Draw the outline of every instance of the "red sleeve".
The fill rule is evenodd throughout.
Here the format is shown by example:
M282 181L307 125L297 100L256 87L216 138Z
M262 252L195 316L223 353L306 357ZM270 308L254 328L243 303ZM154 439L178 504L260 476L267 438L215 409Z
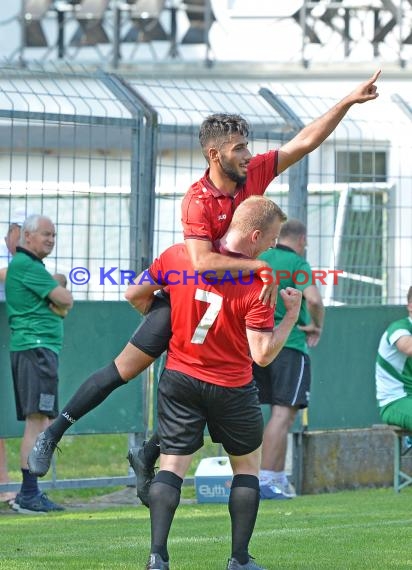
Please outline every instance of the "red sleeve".
M161 254L160 257L156 258L149 267L147 271L150 275L150 276L153 280L154 281L160 285L165 285L165 283L163 277L163 268L162 259L161 259L163 254Z
M263 305L259 297L262 286L262 282L255 281L253 292L250 297L250 303L245 320L246 328L258 331L269 332L273 330L274 326L274 314L275 308L267 305Z
M255 155L250 161L248 167L248 171L246 185L245 183L247 196L254 195L263 195L269 185L277 175L278 151L269 151L268 153Z
M211 230L212 224L210 218L210 212L205 200L203 200L193 192L190 189L183 198L181 207L184 238L188 239L192 238L213 241Z

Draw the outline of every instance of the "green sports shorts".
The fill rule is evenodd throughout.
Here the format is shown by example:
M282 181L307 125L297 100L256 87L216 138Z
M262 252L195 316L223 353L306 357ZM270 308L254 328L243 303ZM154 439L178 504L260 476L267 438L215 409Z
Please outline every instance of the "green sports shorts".
M412 396L406 396L388 404L380 409L380 416L385 423L402 427L409 430L412 430Z

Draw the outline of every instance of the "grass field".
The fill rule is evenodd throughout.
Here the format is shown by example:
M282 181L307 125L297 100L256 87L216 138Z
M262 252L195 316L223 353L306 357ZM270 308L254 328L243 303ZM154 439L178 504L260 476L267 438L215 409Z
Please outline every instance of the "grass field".
M412 487L396 495L392 489L372 489L299 497L291 501L262 501L250 551L266 569L344 570L357 569L361 570L412 569L411 531L412 527ZM140 505L100 508L87 501L98 494L111 493L113 488L99 489L50 491L51 498L63 502L67 508L66 512L49 515L28 516L11 513L6 506L0 507L0 569L108 569L144 569L150 543L150 523L148 510ZM178 508L169 543L172 570L223 570L230 552L230 524L226 505L183 504ZM62 439L63 454L58 460L59 477L95 476L124 474L127 436L89 436ZM9 459L13 479L18 480L18 440L8 442ZM70 507L73 497L86 503L85 508ZM193 488L184 488L185 497L194 497Z
M411 530L412 516L412 493L407 489L397 495L391 489L365 490L299 497L291 501L262 502L250 550L267 569L343 570L356 569L406 569L412 567ZM32 516L0 514L0 568L37 570L50 568L81 569L143 569L149 549L149 515L146 508L140 506L104 509L85 509L50 515ZM226 505L185 505L180 506L177 512L169 543L172 570L223 570L229 553L230 537L229 521Z

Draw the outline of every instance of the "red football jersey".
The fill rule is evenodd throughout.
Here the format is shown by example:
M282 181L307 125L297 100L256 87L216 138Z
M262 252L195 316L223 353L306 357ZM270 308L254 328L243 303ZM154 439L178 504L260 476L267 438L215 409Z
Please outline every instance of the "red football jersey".
M179 371L209 383L230 387L237 387L248 384L252 378L252 364L245 328L262 331L272 331L274 326L274 309L262 304L259 298L262 287L262 281L254 275L243 276L238 280L227 272L224 277L207 280L192 269L184 243L176 244L165 251L150 266L149 271L154 280L160 284L168 284L171 302L172 337L170 341L166 365L168 369Z
M181 207L184 238L204 239L212 242L222 237L229 227L234 211L239 204L251 195L263 195L267 187L277 174L278 151L269 151L268 153L257 155L250 160L247 173L247 179L244 185L238 187L233 197L223 193L214 186L208 179L208 170L200 180L192 185L183 198Z

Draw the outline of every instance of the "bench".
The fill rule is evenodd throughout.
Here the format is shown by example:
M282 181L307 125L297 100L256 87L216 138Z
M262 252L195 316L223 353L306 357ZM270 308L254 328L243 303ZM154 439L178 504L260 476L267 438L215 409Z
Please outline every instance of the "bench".
M411 484L412 484L412 477L404 471L402 469L402 458L410 452L412 448L412 446L404 446L403 444L404 438L408 436L412 438L412 431L397 426L391 425L388 427L393 431L394 437L394 488L395 492L399 492L403 488Z
M378 424L373 426L374 428L385 429L392 431L394 438L394 456L393 483L394 491L398 493L403 488L412 484L412 475L407 474L402 468L402 458L411 452L412 454L412 446L404 446L404 438L408 436L412 438L412 431L395 425L383 424Z

